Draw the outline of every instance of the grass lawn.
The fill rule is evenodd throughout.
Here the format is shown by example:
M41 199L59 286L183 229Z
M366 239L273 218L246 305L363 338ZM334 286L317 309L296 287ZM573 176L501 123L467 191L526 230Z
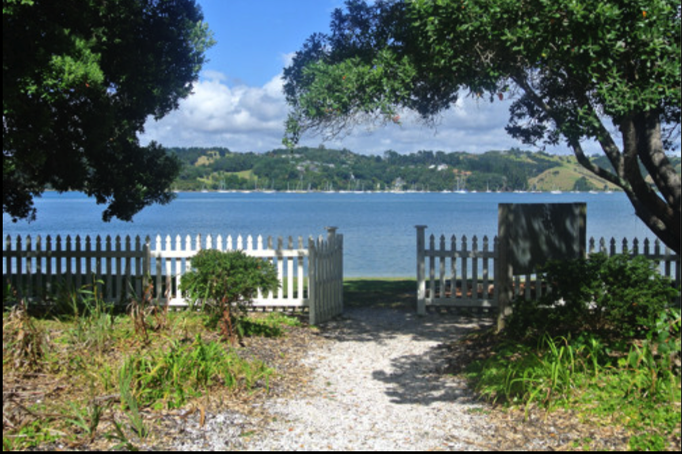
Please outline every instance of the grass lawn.
M344 305L348 307L362 307L369 306L389 308L416 309L416 279L410 278L348 278L344 280Z

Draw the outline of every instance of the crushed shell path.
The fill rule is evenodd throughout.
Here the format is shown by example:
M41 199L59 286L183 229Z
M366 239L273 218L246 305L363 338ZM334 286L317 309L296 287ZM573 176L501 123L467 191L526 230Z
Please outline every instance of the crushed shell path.
M272 400L267 407L275 421L246 443L245 450L461 450L480 449L479 441L488 428L483 417L477 410L478 406L462 381L439 373L446 366L445 352L439 345L480 327L476 321L467 321L451 314L430 314L423 317L401 310L367 308L347 310L342 319L331 322L323 327L323 335L332 341L312 350L304 361L313 371L308 385L313 391L295 400Z

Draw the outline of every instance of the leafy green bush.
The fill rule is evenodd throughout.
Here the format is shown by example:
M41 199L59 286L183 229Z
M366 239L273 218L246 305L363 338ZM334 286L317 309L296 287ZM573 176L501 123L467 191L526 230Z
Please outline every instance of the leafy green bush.
M180 288L187 294L191 305L198 301L202 301L202 307L218 312L221 318L221 329L223 337L227 340L234 341L235 333L239 332L234 325L240 323L247 307L259 290L263 292L276 291L279 285L277 274L273 264L261 259L249 256L240 251L234 251L222 252L217 250L207 249L199 252L192 260L194 270L182 276Z
M542 278L552 287L540 300L517 299L513 304L514 309L508 324L508 331L513 337L542 336L545 332L554 335L564 335L568 333L578 333L586 329L595 332L607 330L626 338L641 337L655 325L658 318L673 301L678 292L673 287L669 278L659 275L653 262L641 256L631 258L625 255L616 255L609 257L602 253L596 253L585 259L549 262L545 267Z

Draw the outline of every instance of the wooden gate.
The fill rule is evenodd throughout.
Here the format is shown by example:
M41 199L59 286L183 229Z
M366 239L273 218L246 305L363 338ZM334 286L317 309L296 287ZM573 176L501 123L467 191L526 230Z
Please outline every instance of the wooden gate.
M327 227L328 234L326 240L320 237L316 240L309 238L309 316L310 324L317 324L325 322L343 312L343 235L336 235L337 227Z

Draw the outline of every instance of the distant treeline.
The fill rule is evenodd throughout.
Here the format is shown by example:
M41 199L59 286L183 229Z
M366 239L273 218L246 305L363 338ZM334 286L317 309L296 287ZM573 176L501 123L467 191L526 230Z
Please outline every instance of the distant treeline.
M346 149L341 150L303 147L292 150L278 149L263 153L233 152L226 148L170 148L169 152L177 155L184 165L175 186L175 190L219 190L362 191L391 190L440 191L464 190L481 191L547 190L551 189L572 190L606 190L606 183L584 173L573 156L561 156L515 149L474 154L464 152L422 151L404 155L388 149L382 156L356 154ZM593 158L601 165L607 166L606 157ZM680 159L675 157L678 169Z

